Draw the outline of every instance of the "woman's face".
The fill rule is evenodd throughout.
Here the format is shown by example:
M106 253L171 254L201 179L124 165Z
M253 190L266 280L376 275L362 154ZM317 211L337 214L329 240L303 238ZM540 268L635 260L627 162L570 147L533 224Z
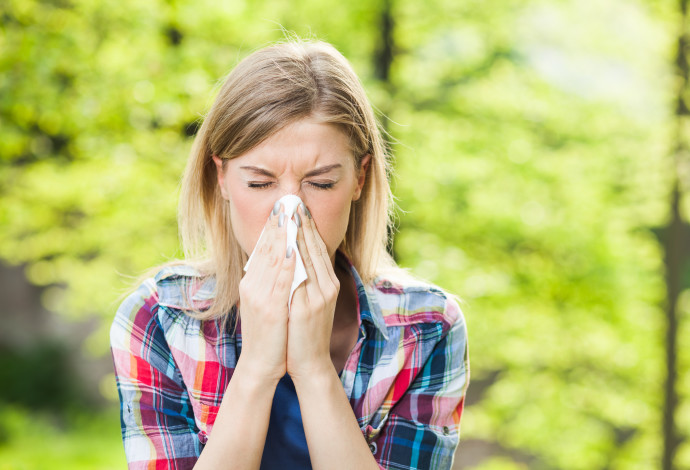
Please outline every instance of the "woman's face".
M227 161L223 170L219 157L213 157L218 170L218 180L223 198L229 201L233 231L244 252L250 254L257 242L263 228L276 201L286 194L293 194L299 196L311 213L318 231L326 245L331 261L345 235L349 219L351 203L360 197L370 156L365 157L359 171L355 170L354 159L348 144L347 136L334 125L319 123L306 117L288 125L245 154Z

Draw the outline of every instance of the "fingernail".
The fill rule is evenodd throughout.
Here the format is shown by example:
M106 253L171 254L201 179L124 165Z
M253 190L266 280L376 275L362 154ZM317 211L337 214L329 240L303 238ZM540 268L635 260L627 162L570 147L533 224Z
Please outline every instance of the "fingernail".
M295 213L294 215L296 224L298 228L301 227L301 219L298 213Z
M289 246L287 249L286 254L286 258L290 258L293 252L293 250L292 246Z
M272 215L275 215L279 212L280 208L280 203L281 202L277 201L274 206L272 211Z
M284 223L285 215L283 212L281 212L279 218L278 227L282 227Z
M303 205L304 211L308 218L311 219L312 217L309 210Z

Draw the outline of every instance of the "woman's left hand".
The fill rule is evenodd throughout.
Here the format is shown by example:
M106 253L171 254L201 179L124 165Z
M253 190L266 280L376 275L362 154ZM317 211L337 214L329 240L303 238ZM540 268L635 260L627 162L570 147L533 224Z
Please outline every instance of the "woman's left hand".
M297 235L298 247L308 278L294 291L288 323L287 360L287 371L293 380L311 377L334 370L330 354L330 344L335 310L340 286L324 242L318 233L313 219L305 214L304 208L300 205L298 212L302 222Z

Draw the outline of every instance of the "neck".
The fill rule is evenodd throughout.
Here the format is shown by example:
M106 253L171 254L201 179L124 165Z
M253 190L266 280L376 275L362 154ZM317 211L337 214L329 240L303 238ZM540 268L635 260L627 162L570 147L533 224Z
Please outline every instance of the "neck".
M353 321L357 322L357 292L351 272L337 262L334 267L335 273L340 285L340 289L336 305L334 320L334 326L341 324L348 324Z

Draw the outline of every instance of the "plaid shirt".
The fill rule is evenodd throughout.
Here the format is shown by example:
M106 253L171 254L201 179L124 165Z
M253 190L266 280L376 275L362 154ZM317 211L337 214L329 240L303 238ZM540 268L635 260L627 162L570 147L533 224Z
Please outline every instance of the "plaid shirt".
M469 378L467 335L463 316L456 302L436 287L421 284L399 283L379 277L370 285L364 286L354 267L349 264L357 287L360 324L358 340L347 361L341 376L342 383L362 432L380 467L392 469L450 469L459 440L459 425ZM189 292L196 307L204 309L213 300L214 278L201 279L198 273L188 266L165 267L154 277L145 282L121 304L111 328L111 345L121 406L121 428L129 469L193 468L211 431L226 387L231 378L241 350L241 325L234 334L223 329L221 320L199 321L184 314L183 291Z

